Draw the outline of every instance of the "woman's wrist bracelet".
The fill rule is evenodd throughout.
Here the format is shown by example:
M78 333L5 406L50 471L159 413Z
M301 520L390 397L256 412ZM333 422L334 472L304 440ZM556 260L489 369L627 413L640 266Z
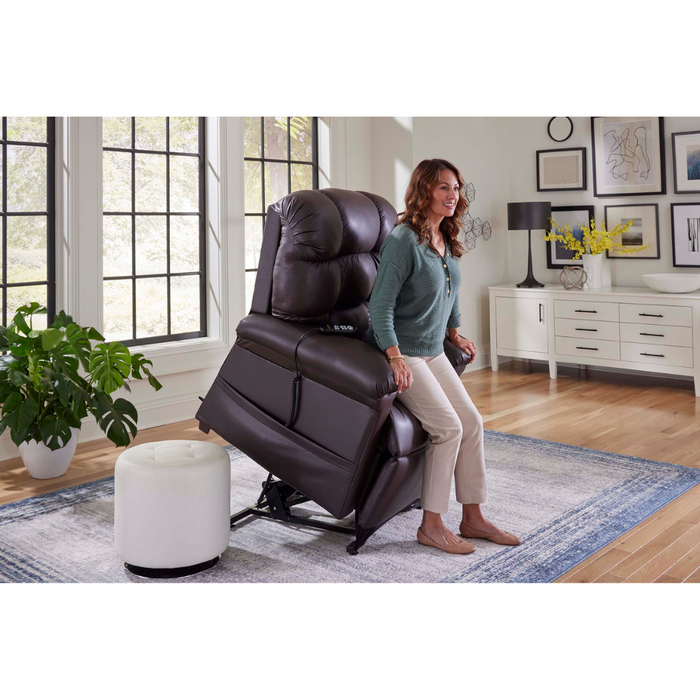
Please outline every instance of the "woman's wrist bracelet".
M397 355L396 355L388 357L388 361L391 363L392 361L399 360L403 360L404 358L404 356L400 354L399 354Z

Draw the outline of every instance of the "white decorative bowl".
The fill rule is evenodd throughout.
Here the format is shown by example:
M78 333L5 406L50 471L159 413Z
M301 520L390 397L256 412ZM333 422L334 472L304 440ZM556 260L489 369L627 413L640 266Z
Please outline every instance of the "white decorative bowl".
M700 274L672 273L655 273L651 274L644 274L643 279L646 285L652 289L664 293L688 293L700 289Z

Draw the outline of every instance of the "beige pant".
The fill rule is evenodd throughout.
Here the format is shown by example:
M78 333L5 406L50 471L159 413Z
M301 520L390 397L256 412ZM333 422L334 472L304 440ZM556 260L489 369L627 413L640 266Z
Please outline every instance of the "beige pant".
M430 437L426 446L425 465L421 498L423 510L439 513L448 513L451 482L454 473L457 502L469 504L486 503L486 489L482 418L446 355L443 353L435 357L405 356L405 361L413 374L413 382L410 388L397 395L397 399L414 414Z

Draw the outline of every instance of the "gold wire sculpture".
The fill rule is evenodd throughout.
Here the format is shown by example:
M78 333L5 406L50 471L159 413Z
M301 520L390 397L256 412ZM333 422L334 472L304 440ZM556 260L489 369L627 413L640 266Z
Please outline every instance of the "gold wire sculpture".
M569 266L565 266L560 275L560 280L565 289L583 289L585 283L587 279L587 274L582 267Z

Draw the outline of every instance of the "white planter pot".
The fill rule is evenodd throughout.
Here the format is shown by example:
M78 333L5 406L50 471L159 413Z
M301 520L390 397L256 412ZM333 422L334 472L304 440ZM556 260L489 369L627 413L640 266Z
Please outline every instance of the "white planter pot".
M583 289L597 289L611 286L611 276L609 263L604 254L593 255L585 253L582 257L584 271L586 272L587 278Z
M71 428L72 436L66 445L54 451L50 450L43 442L38 443L33 439L28 442L22 443L19 447L20 454L27 469L32 477L38 479L47 479L59 477L65 474L72 460L78 443L79 429Z

